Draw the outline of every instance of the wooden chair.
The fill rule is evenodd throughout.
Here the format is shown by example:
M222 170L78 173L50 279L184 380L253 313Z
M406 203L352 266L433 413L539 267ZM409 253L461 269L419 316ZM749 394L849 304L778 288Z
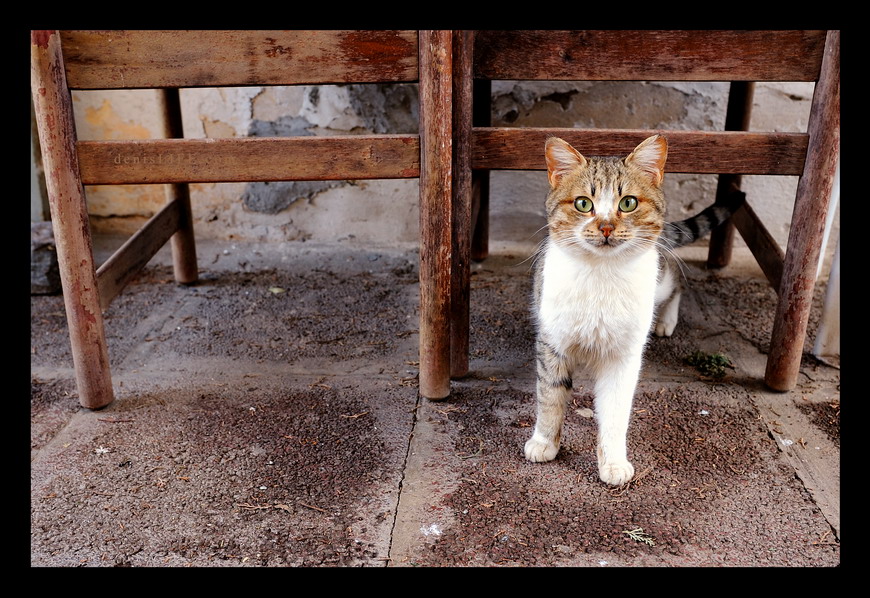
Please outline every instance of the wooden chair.
M764 382L773 390L786 391L796 385L832 183L839 155L839 31L619 31L522 31L465 31L454 35L454 211L451 372L455 378L468 372L469 261L486 257L488 171L501 169L544 170L543 147L548 135L560 136L587 155L625 155L653 131L665 134L669 140L669 172L719 174L719 194L740 185L740 174L800 175L787 247L783 252L748 205L737 212L732 220L779 297ZM724 131L666 131L499 128L490 126L490 82L494 80L585 80L732 81ZM816 83L807 133L747 132L754 81L810 81ZM731 231L727 227L715 233L708 260L712 266L723 266L729 260Z
M439 250L450 238L449 214L451 153L450 104L451 93L452 33L446 31L33 31L31 37L31 85L42 151L80 404L91 409L105 406L114 399L102 311L159 249L171 239L177 281L188 284L198 279L188 183L348 179L419 178L422 228L421 265L420 381L422 394L437 398L449 393L449 370L434 357L447 353L449 338L440 332L448 318L449 298L438 278L449 280L449 256ZM420 89L420 130L419 134L279 138L183 139L178 88L376 82L418 82ZM124 141L77 141L70 90L153 88L164 90L167 138ZM93 259L84 185L166 184L168 203L99 269Z

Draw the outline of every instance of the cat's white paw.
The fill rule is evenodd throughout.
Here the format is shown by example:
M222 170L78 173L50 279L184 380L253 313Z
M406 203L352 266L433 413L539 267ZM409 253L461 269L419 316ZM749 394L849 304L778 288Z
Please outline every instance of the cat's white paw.
M560 447L554 443L536 434L525 443L524 450L525 456L529 461L536 462L544 462L554 460Z
M625 461L607 462L609 463L599 464L599 475L601 480L609 485L620 486L630 481L634 476L634 466L626 460Z
M677 323L677 318L669 318L663 317L657 321L654 331L657 336L662 337L669 337L672 335Z
M655 334L660 337L670 337L673 333L679 320L679 308L681 296L680 292L675 292L674 296L663 307L658 315L654 330Z

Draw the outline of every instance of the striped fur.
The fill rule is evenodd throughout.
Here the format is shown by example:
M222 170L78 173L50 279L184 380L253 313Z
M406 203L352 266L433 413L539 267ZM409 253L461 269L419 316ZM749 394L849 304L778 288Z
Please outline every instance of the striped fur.
M668 248L673 249L687 245L705 237L717 227L729 219L733 214L744 202L745 196L744 192L734 191L721 203L715 203L696 215L681 221L666 224L661 239Z

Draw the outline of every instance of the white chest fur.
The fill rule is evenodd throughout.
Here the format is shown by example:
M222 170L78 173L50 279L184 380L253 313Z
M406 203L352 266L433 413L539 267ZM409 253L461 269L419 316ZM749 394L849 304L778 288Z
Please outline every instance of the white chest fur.
M542 337L562 354L581 353L599 356L642 349L652 324L659 254L654 249L641 254L611 259L587 259L571 254L550 243L544 255L538 320Z

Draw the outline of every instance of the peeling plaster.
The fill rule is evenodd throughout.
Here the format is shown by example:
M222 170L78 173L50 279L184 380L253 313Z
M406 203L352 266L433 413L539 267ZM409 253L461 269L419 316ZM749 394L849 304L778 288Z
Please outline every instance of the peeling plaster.
M304 100L305 88L300 86L278 86L265 88L252 99L253 119L261 121L276 121L284 117L290 117L298 115L301 110Z
M318 194L330 189L346 185L348 183L341 181L296 181L292 182L258 182L248 184L242 196L243 205L248 210L268 214L277 214L283 211L299 200L311 200Z
M346 132L364 126L364 122L353 109L347 86L313 86L308 88L299 116L306 119L314 126L313 130L318 134L327 134L330 130ZM317 129L323 129L322 133Z
M248 129L253 118L253 102L263 88L257 87L228 88L213 88L187 89L180 90L185 136L190 138L243 136Z
M312 131L315 125L302 116L283 116L273 120L262 120L256 119L251 122L247 133L249 136L266 137L313 136Z
M417 85L404 84L362 85L356 84L346 86L350 105L363 122L366 130L374 134L395 133L415 134L419 132L419 97Z
M123 119L115 112L112 103L106 99L97 107L86 107L84 112L85 116L84 121L90 125L92 131L97 132L101 139L146 139L152 136L151 131L143 125Z
M217 120L213 120L201 115L200 119L203 133L205 138L225 138L236 137L236 130L228 123Z
M153 90L116 90L107 92L87 91L74 91L72 95L74 116L76 122L78 138L82 140L123 139L141 139L156 136L162 131L161 112L157 101L158 93Z
M690 118L691 105L699 103L709 129L711 124L709 116L712 112L719 112L719 120L724 121L724 110L713 110L714 103L708 96L700 94L688 95L682 90L666 85L649 84L644 82L602 82L575 84L567 81L556 87L551 84L523 82L494 94L493 120L495 125L510 126L557 126L619 128L676 128L687 122L697 125L697 118Z

